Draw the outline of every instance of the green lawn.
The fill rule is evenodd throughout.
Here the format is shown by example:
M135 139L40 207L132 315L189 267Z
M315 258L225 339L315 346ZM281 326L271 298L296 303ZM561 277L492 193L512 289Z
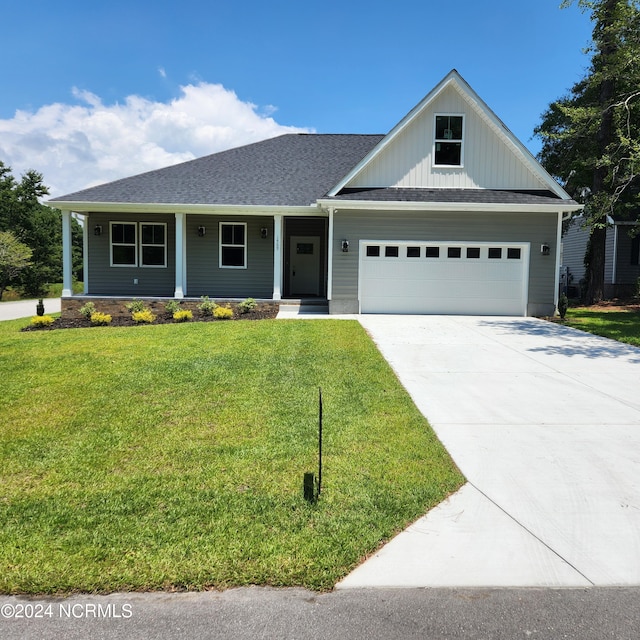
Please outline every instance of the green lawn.
M582 307L568 309L564 324L591 333L640 347L640 313L632 311L612 311L594 310Z
M4 292L1 300L2 302L13 301L17 301L23 299L30 299L35 297L33 296L22 296L19 291L9 286ZM41 297L48 298L56 298L61 296L63 285L62 283L47 284L45 295ZM81 282L74 281L72 285L73 292L80 295L83 291L83 283Z
M0 482L0 593L222 588L245 584L298 585L320 590L330 588L384 541L462 485L463 478L357 321L259 321L19 332L28 321L0 322ZM320 502L310 506L302 497L303 472L316 470L317 392L321 385L324 397L324 486Z

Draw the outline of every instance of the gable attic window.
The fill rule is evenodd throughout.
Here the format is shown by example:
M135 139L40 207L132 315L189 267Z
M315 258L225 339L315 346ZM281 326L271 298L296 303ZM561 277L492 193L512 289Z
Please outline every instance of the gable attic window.
M435 114L435 121L434 162L434 166L451 167L458 167L462 166L463 154L463 145L464 115Z
M246 223L220 223L220 268L246 268Z

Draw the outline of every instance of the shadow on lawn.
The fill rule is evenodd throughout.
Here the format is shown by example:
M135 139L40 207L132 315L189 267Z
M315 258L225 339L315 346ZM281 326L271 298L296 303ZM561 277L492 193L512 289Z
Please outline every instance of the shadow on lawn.
M623 359L630 363L640 364L640 348L586 332L554 322L541 320L537 318L523 318L519 320L484 320L480 325L500 329L506 334L519 334L549 338L549 343L544 345L527 349L528 351L553 355L557 354L570 357L579 356L591 359L608 358Z

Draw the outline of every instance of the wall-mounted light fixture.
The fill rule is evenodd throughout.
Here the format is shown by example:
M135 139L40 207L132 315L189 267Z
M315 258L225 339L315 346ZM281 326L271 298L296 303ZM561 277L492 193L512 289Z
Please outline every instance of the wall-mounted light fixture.
M206 232L206 227L204 226L199 226L198 229L198 236L201 237L205 236Z
M542 255L546 256L550 255L550 246L546 243L541 245L540 251Z
M94 235L96 236L100 236L102 233L102 226L100 225L95 225L94 230Z
M266 239L268 236L268 228L266 227L262 227L260 230L260 236L262 239Z
M349 241L345 239L341 241L341 244L342 252L346 252L345 253L349 251Z

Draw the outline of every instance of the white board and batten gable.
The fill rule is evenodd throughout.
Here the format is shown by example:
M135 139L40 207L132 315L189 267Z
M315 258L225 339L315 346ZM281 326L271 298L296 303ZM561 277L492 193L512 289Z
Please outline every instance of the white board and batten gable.
M345 188L404 188L455 189L533 190L550 190L563 200L571 199L457 72L453 70L328 194L332 197ZM440 166L436 161L436 117L444 116L462 116L461 158L457 166Z

